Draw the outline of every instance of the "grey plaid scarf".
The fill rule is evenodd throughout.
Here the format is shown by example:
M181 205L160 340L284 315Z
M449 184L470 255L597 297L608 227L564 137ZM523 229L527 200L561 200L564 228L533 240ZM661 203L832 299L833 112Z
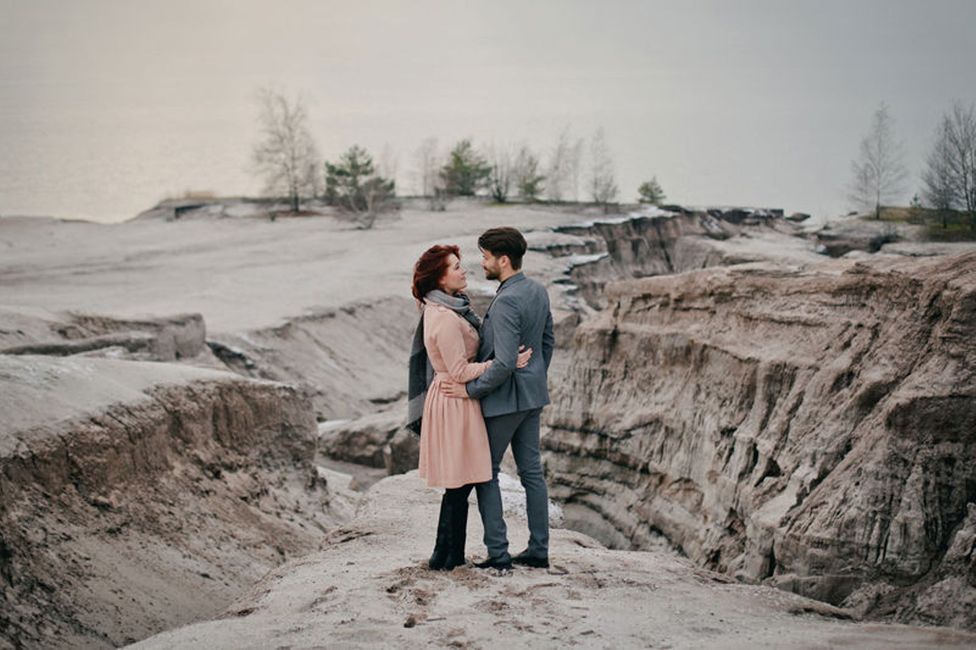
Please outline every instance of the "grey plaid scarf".
M409 360L408 379L408 400L406 428L419 435L421 430L421 423L427 390L433 379L434 374L424 342L424 328L423 313L414 333ZM424 296L424 301L442 305L451 309L466 320L480 333L481 321L471 308L469 298L464 293L453 296L435 288Z

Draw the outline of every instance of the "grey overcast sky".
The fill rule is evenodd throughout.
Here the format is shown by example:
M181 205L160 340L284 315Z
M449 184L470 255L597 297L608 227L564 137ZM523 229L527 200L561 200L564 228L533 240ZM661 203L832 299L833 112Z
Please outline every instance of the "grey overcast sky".
M255 89L269 85L305 97L320 150L330 159L357 142L379 156L385 147L396 156L398 186L407 193L413 189L413 153L426 136L436 136L444 149L461 137L472 137L477 145L528 143L545 156L564 127L585 138L602 125L614 156L622 199L633 200L640 182L656 174L670 200L691 204L735 204L779 207L829 216L843 211L850 163L880 101L888 104L912 174L903 201L909 200L938 119L954 100L976 102L976 3L972 0L771 2L538 1L438 2L216 1L0 0L0 214L53 214L111 221L127 218L166 195L190 189L256 194L261 183L248 172L249 151L256 137Z

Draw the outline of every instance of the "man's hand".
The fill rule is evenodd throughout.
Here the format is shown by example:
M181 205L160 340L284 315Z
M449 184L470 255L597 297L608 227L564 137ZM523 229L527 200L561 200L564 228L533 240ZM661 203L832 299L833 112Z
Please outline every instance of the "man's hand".
M450 397L462 399L470 399L466 389L466 385L454 381L449 379L444 379L439 384L441 393ZM523 345L520 345L517 360L516 367L520 369L526 367L528 364L533 352L532 348L527 348ZM493 361L488 362L489 366Z
M464 384L447 379L448 380L442 380L439 385L441 393L450 397L462 399L469 399L469 395L468 395Z

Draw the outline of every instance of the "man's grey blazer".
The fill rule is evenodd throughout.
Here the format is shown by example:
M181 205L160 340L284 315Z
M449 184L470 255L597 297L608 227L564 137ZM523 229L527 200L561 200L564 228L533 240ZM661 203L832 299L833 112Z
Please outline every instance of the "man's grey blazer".
M491 367L478 378L466 384L467 394L473 398L480 399L483 415L490 417L539 408L549 403L547 373L552 357L554 344L553 325L548 294L543 285L524 276L520 271L501 284L484 318L478 357L479 361L493 360ZM520 344L533 349L533 354L528 365L521 369L516 369L516 359Z

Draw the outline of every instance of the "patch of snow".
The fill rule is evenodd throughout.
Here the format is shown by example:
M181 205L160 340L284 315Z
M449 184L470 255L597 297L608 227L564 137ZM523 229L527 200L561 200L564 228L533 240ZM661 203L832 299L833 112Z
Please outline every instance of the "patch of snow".
M677 216L677 213L665 210L655 206L648 206L621 216L599 218L572 224L571 227L591 227L598 224L605 224L610 225L624 223L637 219L658 217L669 218Z
M609 257L609 253L603 252L604 253L585 254L573 255L566 259L567 265L567 271L571 270L576 267L596 262L602 259Z
M571 227L575 227L588 228L598 224L605 224L609 225L623 223L638 218L644 215L635 215L629 214L627 215L590 220L571 224Z
M237 218L249 217L257 215L263 215L265 212L265 207L259 204L247 203L232 203L223 210L226 216Z
M647 206L630 213L631 217L672 217L676 215L673 211L664 210L657 206Z
M336 419L334 420L329 420L318 424L318 434L320 435L334 431L341 428L352 421L349 419Z

